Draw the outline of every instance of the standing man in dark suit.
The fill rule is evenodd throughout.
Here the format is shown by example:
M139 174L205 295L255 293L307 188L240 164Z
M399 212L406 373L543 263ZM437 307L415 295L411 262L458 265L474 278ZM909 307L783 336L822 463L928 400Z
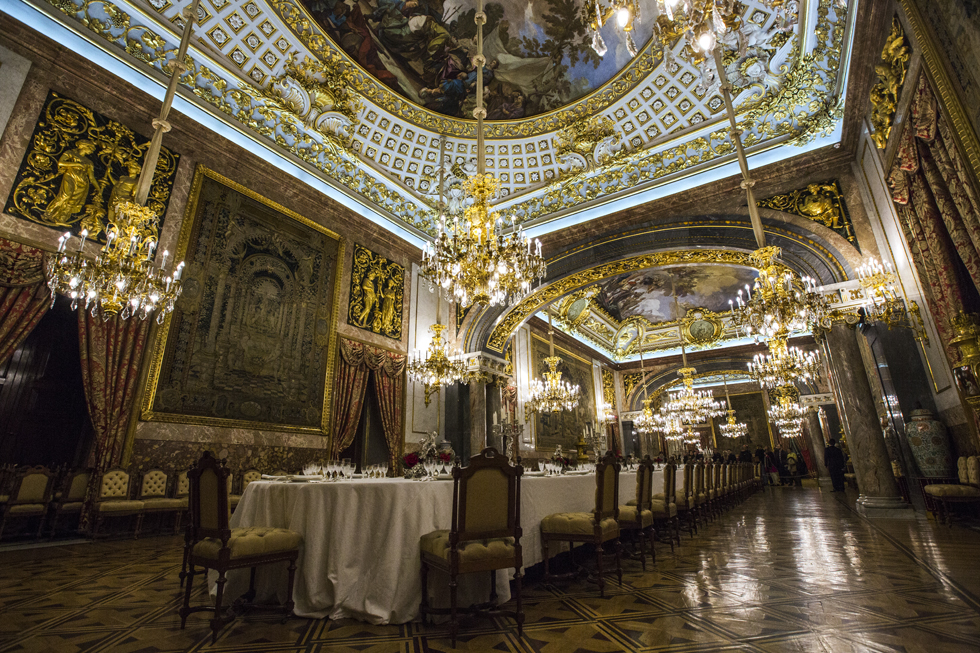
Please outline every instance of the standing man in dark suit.
M846 461L843 451L837 447L835 439L830 439L828 445L825 449L825 463L832 481L833 488L832 492L843 492L845 489L845 477Z

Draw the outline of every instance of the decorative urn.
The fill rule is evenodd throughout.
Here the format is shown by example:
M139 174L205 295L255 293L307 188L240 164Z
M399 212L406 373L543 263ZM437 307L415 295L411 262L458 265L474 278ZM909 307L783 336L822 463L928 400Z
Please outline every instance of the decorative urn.
M911 421L906 426L906 438L910 449L923 477L946 477L955 476L951 449L945 426L933 418L933 414L928 409L919 409L911 411Z

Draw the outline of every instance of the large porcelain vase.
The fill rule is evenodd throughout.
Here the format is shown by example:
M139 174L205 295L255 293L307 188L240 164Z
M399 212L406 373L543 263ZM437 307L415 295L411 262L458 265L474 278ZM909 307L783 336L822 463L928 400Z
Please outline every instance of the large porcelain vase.
M906 426L906 439L920 471L924 477L946 477L955 476L951 449L945 426L940 422L934 419L931 411L924 409L912 410L911 421Z

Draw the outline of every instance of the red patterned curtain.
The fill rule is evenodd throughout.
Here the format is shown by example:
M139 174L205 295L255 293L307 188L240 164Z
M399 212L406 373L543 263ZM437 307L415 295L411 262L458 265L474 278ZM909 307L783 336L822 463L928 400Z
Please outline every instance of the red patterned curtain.
M898 155L889 176L892 193L917 270L930 291L927 300L942 341L948 344L951 319L963 308L964 284L971 282L980 288L980 202L969 180L970 176L958 151L947 122L939 110L937 101L925 75L921 75L900 142ZM965 279L958 271L957 254L962 261L969 277ZM947 353L952 361L959 359L955 347L947 346Z
M88 311L78 310L78 321L80 354L86 401L95 434L95 441L89 457L89 465L95 469L95 479L107 469L120 464L125 437L136 393L140 366L150 322L132 318L124 321L116 315L105 320L101 316L93 317ZM88 507L93 499L94 482L90 487L82 522L87 520Z
M45 283L43 250L0 238L0 365L4 364L32 331L50 306L50 296Z
M394 466L401 451L402 423L402 399L406 362L406 356L383 350L368 347L365 356L365 362L374 374L374 386L381 414L383 431L389 451L390 464Z
M340 338L340 359L336 379L334 394L334 412L332 457L336 458L340 452L350 446L353 441L362 410L370 370L364 365L365 347L360 343Z

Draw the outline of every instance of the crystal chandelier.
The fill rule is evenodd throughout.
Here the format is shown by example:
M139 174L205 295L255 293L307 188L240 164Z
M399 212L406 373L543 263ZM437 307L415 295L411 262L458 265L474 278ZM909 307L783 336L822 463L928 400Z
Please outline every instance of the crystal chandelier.
M562 359L554 354L554 333L549 310L549 329L550 355L545 360L549 367L549 371L543 373L544 380L534 379L530 381L529 397L525 403L526 410L533 412L551 412L570 411L578 405L580 394L580 387L562 380L562 373L556 368Z
M454 217L451 227L440 215L437 238L424 247L421 273L450 299L465 307L472 304L497 305L514 304L530 292L532 284L546 276L546 264L541 254L541 241L533 243L525 237L522 228L510 223L511 232L505 236L500 214L490 213L489 202L499 193L500 183L492 174L484 172L486 163L483 122L487 112L483 106L483 71L486 61L483 51L483 27L487 19L480 0L475 17L477 28L477 55L474 59L477 69L476 104L473 114L477 121L477 173L468 179L464 187L472 202L464 211L462 218Z
M752 287L746 284L744 298L741 289L734 300L729 300L732 316L732 323L738 331L752 337L757 342L768 342L787 338L792 334L818 330L825 321L828 310L827 299L817 292L817 283L808 276L801 277L776 262L776 258L781 254L780 248L771 246L758 249L751 254L750 262L759 269L759 275Z
M587 0L583 9L591 38L591 47L601 57L607 53L607 47L599 30L613 18L616 25L625 35L627 49L631 56L636 57L638 49L632 35L634 22L640 18L639 0L607 0L603 3L598 0Z
M431 392L439 387L451 385L460 381L466 369L465 365L458 351L450 349L450 344L441 337L446 325L436 323L429 328L433 336L426 350L416 350L410 358L406 366L407 372L410 378L424 385L425 393L425 405L429 405Z
M676 416L663 413L659 412L653 414L653 430L663 435L667 441L679 441L683 439L685 425Z
M695 432L692 426L689 424L683 438L684 443L690 445L700 445L701 441L700 433Z
M171 275L166 272L169 252L164 250L159 267L153 263L159 237L159 217L146 204L160 152L163 136L172 127L167 120L180 75L187 69L183 63L191 36L193 23L197 19L199 0L194 0L184 11L185 22L178 50L170 64L173 69L159 118L153 120L154 134L144 158L131 200L117 201L110 206L104 230L106 241L95 261L86 260L82 253L89 230L81 230L77 247L70 251L71 232L67 232L59 238L58 255L48 268L48 283L53 303L58 293L70 296L72 311L81 304L95 316L100 310L104 318L117 314L124 320L137 315L143 320L157 310L157 322L162 323L168 313L172 312L182 287L181 276L185 263L176 264Z
M727 380L723 375L723 381L725 389L727 409L727 422L720 425L720 429L724 437L733 438L738 438L746 436L748 431L746 423L736 421L735 414L735 410L731 407L731 403L729 393L727 386Z
M685 367L677 371L683 381L683 387L676 391L669 392L669 400L665 402L661 408L661 412L672 415L685 424L694 424L704 422L710 418L724 414L725 408L722 403L715 401L710 391L696 391L693 387L695 368L691 367Z
M651 406L652 399L645 398L643 402L643 408L639 415L636 416L633 421L633 429L642 435L648 435L652 434L658 430L658 424Z
M756 354L752 362L747 363L749 373L763 388L772 389L795 382L812 382L820 375L820 356L817 350L804 351L796 347L789 347L786 338L779 338L769 342L769 354Z
M858 280L864 291L865 300L864 307L865 314L869 320L883 322L890 327L907 324L903 299L896 285L896 276L893 268L888 261L883 265L876 259L872 257L858 268Z
M799 394L795 387L788 384L774 389L773 394L778 402L770 406L768 413L770 420L775 424L782 434L792 438L792 433L801 432L802 421L805 416L805 410L798 400Z

